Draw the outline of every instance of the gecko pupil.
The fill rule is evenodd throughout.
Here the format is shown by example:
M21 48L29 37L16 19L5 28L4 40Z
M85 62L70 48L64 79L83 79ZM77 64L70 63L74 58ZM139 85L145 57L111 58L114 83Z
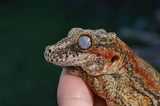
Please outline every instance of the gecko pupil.
M91 38L89 37L90 36L85 35L81 36L78 40L78 44L79 48L84 49L82 50L86 50L90 48L92 44Z

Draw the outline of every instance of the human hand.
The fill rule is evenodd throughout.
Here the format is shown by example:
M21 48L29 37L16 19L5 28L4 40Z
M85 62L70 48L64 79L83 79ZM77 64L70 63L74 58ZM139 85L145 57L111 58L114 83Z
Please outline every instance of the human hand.
M83 79L77 76L72 75L67 73L67 70L63 69L63 71L62 71L60 79L57 93L58 101L59 106L106 106L106 104L104 100L97 96L93 94L91 90L88 86L83 80Z

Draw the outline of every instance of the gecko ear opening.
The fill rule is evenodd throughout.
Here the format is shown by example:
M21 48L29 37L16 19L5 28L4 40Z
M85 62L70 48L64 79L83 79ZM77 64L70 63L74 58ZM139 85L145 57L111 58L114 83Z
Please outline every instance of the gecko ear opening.
M119 56L116 55L112 57L111 60L112 63L118 60L119 60Z

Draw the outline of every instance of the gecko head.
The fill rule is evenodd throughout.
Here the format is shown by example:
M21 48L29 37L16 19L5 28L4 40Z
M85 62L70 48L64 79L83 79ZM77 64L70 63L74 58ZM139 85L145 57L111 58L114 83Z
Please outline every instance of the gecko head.
M47 61L60 66L64 67L71 66L76 67L80 67L89 74L95 76L102 74L112 74L115 72L111 70L116 70L116 65L119 61L120 57L120 51L118 47L117 46L117 37L115 33L107 33L106 31L102 29L94 30L88 30L90 29L84 30L80 28L74 28L70 30L67 37L61 40L55 44L50 46L47 46L44 54L45 58Z

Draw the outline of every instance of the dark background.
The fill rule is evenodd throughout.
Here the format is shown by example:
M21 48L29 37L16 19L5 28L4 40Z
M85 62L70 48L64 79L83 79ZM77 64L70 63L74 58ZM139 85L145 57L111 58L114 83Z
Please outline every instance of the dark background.
M104 28L109 32L116 32L120 38L124 41L131 47L141 56L151 63L157 69L159 69L160 47L159 43L160 41L160 0L0 0L0 106L57 106L56 93L59 78L61 71L61 67L56 66L45 61L43 54L46 46L50 44L54 44L62 38L66 36L67 32L73 27L80 27L90 29ZM147 33L150 38L146 38ZM142 35L141 39L139 39L139 35ZM129 36L125 35L129 33Z

